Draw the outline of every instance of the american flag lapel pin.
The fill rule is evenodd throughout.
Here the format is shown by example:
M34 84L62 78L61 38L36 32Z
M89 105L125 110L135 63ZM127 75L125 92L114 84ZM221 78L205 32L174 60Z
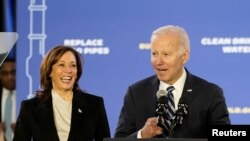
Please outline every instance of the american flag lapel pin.
M78 109L78 113L81 113L82 115L82 111L79 107Z

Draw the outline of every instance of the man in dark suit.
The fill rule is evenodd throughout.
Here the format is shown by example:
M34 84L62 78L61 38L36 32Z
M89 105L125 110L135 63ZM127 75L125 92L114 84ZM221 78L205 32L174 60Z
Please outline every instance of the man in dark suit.
M6 137L8 141L11 140L12 140L13 133L15 126L16 115L14 114L16 113L15 110L16 88L16 64L15 60L11 58L7 58L2 64L0 67L0 111L0 127L5 134L5 138ZM9 120L6 120L7 116L6 115L6 109L10 110L11 114L8 117ZM8 105L8 104L7 98L9 97L12 102L10 103L11 105ZM7 105L9 106L8 108Z
M217 85L207 81L192 74L184 67L189 58L190 52L190 45L188 35L184 29L177 26L170 25L161 27L154 31L151 38L151 62L156 74L132 84L128 89L124 99L124 101L119 118L118 125L115 132L115 137L151 138L158 137L195 138L207 138L207 130L210 125L219 124L230 124L229 116L224 96L223 95L223 90ZM163 122L159 123L159 119L156 114L156 110L159 103L156 95L158 90L166 91L169 86L175 89L172 92L168 92L167 96L164 95L167 100L166 108ZM173 95L173 102L170 102L169 97L170 93ZM173 110L173 115L169 116L171 109Z

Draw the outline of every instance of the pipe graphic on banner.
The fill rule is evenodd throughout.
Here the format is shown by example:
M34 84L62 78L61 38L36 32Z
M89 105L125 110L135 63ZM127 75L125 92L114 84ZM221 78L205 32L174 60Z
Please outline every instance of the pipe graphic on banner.
M38 63L36 62L32 62L32 58L34 57L38 58L38 56L42 57L43 59L45 52L45 41L46 37L45 30L45 12L47 8L47 7L45 4L45 0L39 1L42 3L37 3L39 2L35 0L30 0L30 4L28 8L30 12L30 32L28 36L29 40L29 55L26 59L26 76L28 77L29 81L29 92L27 97L29 98L33 97L33 84L34 84L32 76L36 76L37 73L34 72L34 70L31 70L32 63Z

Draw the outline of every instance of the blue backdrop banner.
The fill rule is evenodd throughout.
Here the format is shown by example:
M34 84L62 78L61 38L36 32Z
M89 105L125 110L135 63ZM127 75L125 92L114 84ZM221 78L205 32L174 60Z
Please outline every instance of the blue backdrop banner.
M17 48L17 83L18 103L17 111L19 111L20 101L31 97L39 87L39 71L41 60L46 52L56 45L61 44L73 46L76 49L84 56L84 70L82 78L80 80L80 87L90 93L101 96L104 98L112 135L113 136L122 104L124 95L128 86L132 83L148 76L154 74L150 61L150 56L149 43L151 32L160 26L171 24L178 25L184 27L190 35L191 45L191 58L186 66L190 72L201 77L217 84L223 88L231 119L233 124L250 124L250 91L248 75L250 71L250 22L249 18L250 8L249 9L250 1L246 0L206 0L202 1L198 0L187 1L165 0L116 0L109 0L102 1L92 0L21 0L17 1L17 30L19 37Z

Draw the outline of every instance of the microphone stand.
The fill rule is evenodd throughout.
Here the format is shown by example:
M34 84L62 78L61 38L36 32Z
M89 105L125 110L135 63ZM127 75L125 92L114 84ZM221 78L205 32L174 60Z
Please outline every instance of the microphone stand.
M172 122L171 127L169 132L169 136L170 134L172 137L174 130L174 129L178 123L179 125L183 123L183 120L186 115L187 115L188 111L188 105L186 104L180 104L179 103L178 108L176 111L175 116L172 121L171 124Z
M165 123L166 115L166 108L167 110L166 104L162 103L160 103L156 106L158 107L156 110L156 115L158 116L158 120L157 125L162 128L163 128L165 134L167 131L167 127Z

